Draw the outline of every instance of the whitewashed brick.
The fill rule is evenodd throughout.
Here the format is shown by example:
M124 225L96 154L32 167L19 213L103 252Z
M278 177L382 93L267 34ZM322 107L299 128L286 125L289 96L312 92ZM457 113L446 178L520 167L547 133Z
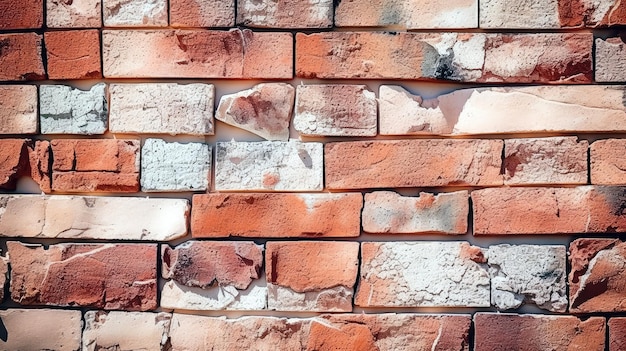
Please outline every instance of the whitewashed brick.
M168 24L168 4L167 0L103 0L103 13L104 25L107 27L130 27L134 26L141 27L154 27L159 26L166 27Z
M74 351L80 349L82 323L80 311L74 310L30 309L9 309L0 311L0 320L5 337L0 338L0 348L7 350L45 350Z
M599 38L595 39L595 80L598 82L626 82L626 45L622 39L618 37L605 39Z
M171 317L171 313L164 313L109 311L87 311L85 315L85 326L82 337L82 351L110 350L161 350L168 340Z
M44 85L40 86L40 112L41 134L83 134L87 135L98 134L103 134L107 129L107 115L106 86L103 82L95 85L89 90L82 90L63 85Z

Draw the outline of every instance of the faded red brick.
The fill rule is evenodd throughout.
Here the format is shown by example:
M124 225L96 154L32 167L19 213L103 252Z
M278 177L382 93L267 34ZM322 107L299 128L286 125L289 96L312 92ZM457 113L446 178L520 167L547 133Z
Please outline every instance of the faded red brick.
M41 28L43 23L43 0L5 0L0 2L0 30L19 29L32 29Z
M38 100L37 87L33 85L7 85L5 86L0 86L0 134L36 134L38 123L37 106Z
M592 184L600 184L613 185L626 184L626 139L607 139L593 142L590 147L590 175Z
M169 0L170 12L170 25L174 27L232 27L235 23L235 0Z
M14 190L18 179L23 176L30 176L34 181L40 185L42 191L50 191L50 181L48 165L49 159L49 141L33 141L25 139L0 139L0 189Z
M79 310L45 309L21 309L11 308L0 311L0 322L3 327L3 336L0 340L0 347L4 350L42 350L73 351L80 350L81 344L82 314Z
M102 0L46 0L46 20L48 28L98 28L102 26Z
M50 163L51 153L50 142L45 140L33 141L28 146L29 167L30 176L40 187L42 191L47 193L51 191L51 174Z
M609 337L609 351L615 351L626 350L626 317L615 317L609 319L608 323Z
M42 36L35 33L19 33L15 34L0 34L0 81L42 80L46 78L42 57Z
M295 0L267 1L245 0L237 0L237 24L251 27L270 28L328 28L333 26L333 0L327 0L305 1Z
M626 81L626 44L621 37L615 37L606 39L596 38L595 43L595 80L598 82L622 82Z
M100 37L99 30L60 31L46 32L44 35L47 54L47 61L48 75L50 79L93 79L102 77L101 71L100 48Z

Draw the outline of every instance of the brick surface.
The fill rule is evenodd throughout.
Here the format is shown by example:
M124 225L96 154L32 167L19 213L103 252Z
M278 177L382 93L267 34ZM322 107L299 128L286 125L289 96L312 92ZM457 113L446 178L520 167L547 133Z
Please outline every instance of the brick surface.
M45 32L44 37L46 46L48 75L50 79L96 79L102 77L101 69L100 48L100 35L99 30L92 30L59 31L49 32Z
M104 26L109 27L130 27L134 26L141 27L166 27L168 24L168 4L167 0L103 0L103 14Z
M158 313L140 312L106 311L86 311L85 316L85 326L82 338L82 350L91 351L115 349L124 350L159 350L163 348L169 336L171 314L162 312Z
M0 311L0 321L3 326L4 337L0 339L0 347L6 350L45 350L74 351L80 349L82 323L81 312L76 310L42 309L17 309L13 308Z
M626 184L626 140L620 139L607 139L605 140L598 140L592 143L590 147L590 178L592 184L604 184L609 185Z
M75 89L70 86L62 85L41 85L39 89L39 104L41 128L41 134L81 134L85 135L104 134L107 129L108 115L108 108L106 98L106 85L103 83L99 83L86 90Z
M601 317L590 317L584 321L573 316L524 315L497 313L476 313L474 317L475 335L474 350L479 351L512 350L553 350L557 351L576 350L594 350L599 351L604 350L605 342L605 319Z
M62 0L46 0L46 19L48 28L97 28L102 26L102 0L74 0L70 1Z
M500 173L503 142L499 140L449 140L434 139L428 140L363 141L351 142L337 142L325 144L325 175L326 187L332 189L345 189L407 187L456 186L469 185L501 185L503 181ZM446 155L444 160L440 155Z
M195 30L165 30L131 30L103 31L103 73L106 78L202 78L291 79L293 75L293 38L291 33L265 33L234 29L227 31ZM161 55L164 51L168 55Z
M617 351L626 349L626 318L622 317L615 317L608 320L609 340L609 351Z
M157 278L156 273L157 245L145 244L55 244L45 248L40 245L8 241L7 246L11 261L11 299L23 305L41 305L76 306L109 309L121 309L131 311L143 311L157 308Z
M42 191L48 193L51 191L50 163L51 155L50 141L40 140L42 141L35 141L30 143L27 147L29 162L30 176L39 186Z
M2 13L0 20L0 30L19 29L31 29L41 28L43 23L43 0L22 0L18 1L2 1L0 4L0 13Z
M170 25L174 27L232 27L235 23L235 1L231 0L169 0L170 12Z
M236 236L247 237L357 237L360 232L360 215L363 204L363 195L356 193L348 194L216 194L194 195L191 228L193 237L204 238ZM228 221L222 220L229 217Z
M189 202L183 199L170 199L119 197L101 197L18 195L0 195L0 236L19 237L58 238L120 240L135 240L168 241L187 235L187 221L189 213Z
M435 194L420 192L418 197L402 196L392 191L377 191L365 194L362 221L363 231L371 233L430 233L453 234L466 234L468 226L467 221L469 211L469 195L467 191Z
M483 254L480 248L471 246L466 242L366 242L361 244L361 257L360 280L354 304L363 307L488 307L490 298L490 281Z
M17 33L15 34L0 34L0 81L44 80L46 77L42 59L42 36L34 33Z
M626 45L620 37L614 37L605 39L600 38L596 38L595 43L595 80L598 82L622 82L626 81Z
M34 141L23 139L0 139L0 188L12 190L15 189L18 179L23 176L30 176L40 187L42 191L49 192L50 188L49 165L49 141Z
M6 257L0 256L0 287L2 290L0 293L0 302L4 302L5 296L5 289L8 281L9 275L9 261L8 257Z
M306 1L290 0L273 0L260 2L253 0L242 0L237 2L237 24L251 27L268 28L328 28L333 26L333 0L327 0Z
M8 85L4 86L0 86L0 134L36 134L38 125L37 110L37 87L33 85Z
M364 85L300 85L296 87L297 92L295 106L294 127L301 135L318 136L375 136L377 132L377 106L375 94Z

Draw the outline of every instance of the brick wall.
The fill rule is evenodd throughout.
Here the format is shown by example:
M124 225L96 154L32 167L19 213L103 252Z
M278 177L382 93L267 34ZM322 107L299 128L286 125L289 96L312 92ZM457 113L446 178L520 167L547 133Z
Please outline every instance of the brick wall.
M589 1L495 0L341 0L7 0L0 2L0 258L0 350L626 350L626 86L626 6L618 0Z

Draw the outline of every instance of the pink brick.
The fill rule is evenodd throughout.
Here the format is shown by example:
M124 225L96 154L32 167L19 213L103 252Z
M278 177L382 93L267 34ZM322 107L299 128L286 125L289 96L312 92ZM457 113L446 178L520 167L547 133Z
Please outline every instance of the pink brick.
M613 185L626 184L626 139L608 139L604 140L598 140L592 143L590 148L591 184L598 184Z
M232 27L235 23L235 0L169 0L170 12L170 25L174 27Z
M38 118L37 114L38 98L37 87L33 85L6 85L0 87L0 134L37 134Z

